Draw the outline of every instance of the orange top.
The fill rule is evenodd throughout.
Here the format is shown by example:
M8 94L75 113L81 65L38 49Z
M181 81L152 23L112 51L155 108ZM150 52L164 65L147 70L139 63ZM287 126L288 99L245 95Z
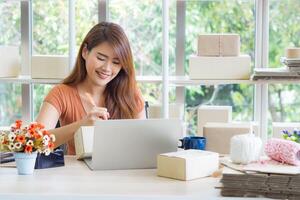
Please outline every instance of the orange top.
M64 126L79 120L83 119L87 114L83 106L78 92L76 86L71 86L63 84L58 84L50 91L44 100L44 102L47 102L54 106L58 112L60 117L59 119L61 127L62 126ZM74 139L71 139L71 140L67 142L67 153L71 155L75 155L75 150Z
M58 112L60 117L59 118L60 126L64 126L70 124L79 120L83 119L87 114L84 108L76 86L71 86L64 84L59 84L52 88L52 89L48 94L44 100L44 102L47 102L54 106ZM67 142L67 154L71 155L75 155L75 147L74 140L73 138ZM142 105L140 109L140 110L144 109L144 105ZM140 92L139 93L139 94L142 99L142 96Z

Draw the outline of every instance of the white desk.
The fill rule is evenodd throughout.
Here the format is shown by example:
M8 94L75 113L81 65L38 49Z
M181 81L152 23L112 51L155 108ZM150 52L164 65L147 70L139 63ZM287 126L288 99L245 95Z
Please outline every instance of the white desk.
M76 161L75 157L66 157L66 163L65 167L53 168L49 169L35 170L34 175L23 176L17 175L17 169L0 167L0 200L16 199L17 200L35 200L47 199L56 200L99 199L114 200L127 199L140 200L145 199L149 200L156 199L218 199L234 199L232 198L225 198L220 196L220 190L214 188L219 182L219 178L205 178L192 181L184 181L174 180L156 176L156 170L152 169L144 170L125 170L103 171L92 171L82 162ZM246 199L244 198L233 198L236 199Z

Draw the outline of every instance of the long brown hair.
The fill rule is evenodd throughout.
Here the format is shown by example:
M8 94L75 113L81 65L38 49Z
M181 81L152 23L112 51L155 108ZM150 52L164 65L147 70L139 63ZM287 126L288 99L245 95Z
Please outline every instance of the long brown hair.
M74 68L70 75L63 80L62 84L72 85L76 85L86 79L87 73L85 63L85 61L82 56L82 51L85 45L89 52L98 45L104 42L108 42L112 47L119 60L122 67L117 76L107 84L104 92L105 100L105 104L110 114L111 119L129 119L136 118L138 114L143 108L143 101L139 90L138 89L135 77L135 73L132 53L128 39L123 30L119 25L108 22L101 22L93 27L88 33L82 43L79 50Z

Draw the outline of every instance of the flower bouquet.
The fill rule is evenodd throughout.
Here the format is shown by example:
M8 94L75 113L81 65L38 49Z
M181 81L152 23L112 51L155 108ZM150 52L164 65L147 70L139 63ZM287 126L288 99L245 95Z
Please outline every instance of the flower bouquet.
M0 134L0 151L5 152L14 152L15 159L19 174L32 174L33 172L36 157L37 153L43 153L48 156L54 149L55 136L47 131L42 124L34 122L31 123L27 126L22 126L22 120L17 120L11 127L9 131L2 131Z
M284 139L296 142L296 143L300 143L300 130L294 129L293 132L290 133L289 131L285 130L282 131L282 135L283 139Z

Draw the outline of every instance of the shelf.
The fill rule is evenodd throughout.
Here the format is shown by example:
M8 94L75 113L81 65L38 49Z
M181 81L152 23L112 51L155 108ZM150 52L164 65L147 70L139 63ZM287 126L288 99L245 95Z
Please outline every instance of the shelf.
M18 76L20 77L6 78L0 78L0 83L11 83L28 84L57 84L61 82L63 80L61 79L31 79L30 76ZM143 83L161 83L162 81L162 77L160 76L137 76L137 81Z
M180 86L197 85L213 85L230 84L251 84L254 82L250 80L192 80L187 76L171 76L169 79L170 83L176 86Z
M20 77L10 78L0 78L0 83L13 83L28 84L32 84L30 83L37 84L57 84L61 82L63 80L59 79L31 79L30 76L18 76Z
M236 84L277 84L279 83L283 84L300 83L300 79L293 79L261 80L254 81L250 80L192 80L187 76L170 76L169 78L169 82L171 86L179 86L202 85L213 85ZM30 76L18 76L20 77L12 78L0 78L0 83L9 83L30 84L56 84L60 83L63 79L31 79ZM136 78L139 83L153 83L155 84L162 83L162 76L137 76Z

